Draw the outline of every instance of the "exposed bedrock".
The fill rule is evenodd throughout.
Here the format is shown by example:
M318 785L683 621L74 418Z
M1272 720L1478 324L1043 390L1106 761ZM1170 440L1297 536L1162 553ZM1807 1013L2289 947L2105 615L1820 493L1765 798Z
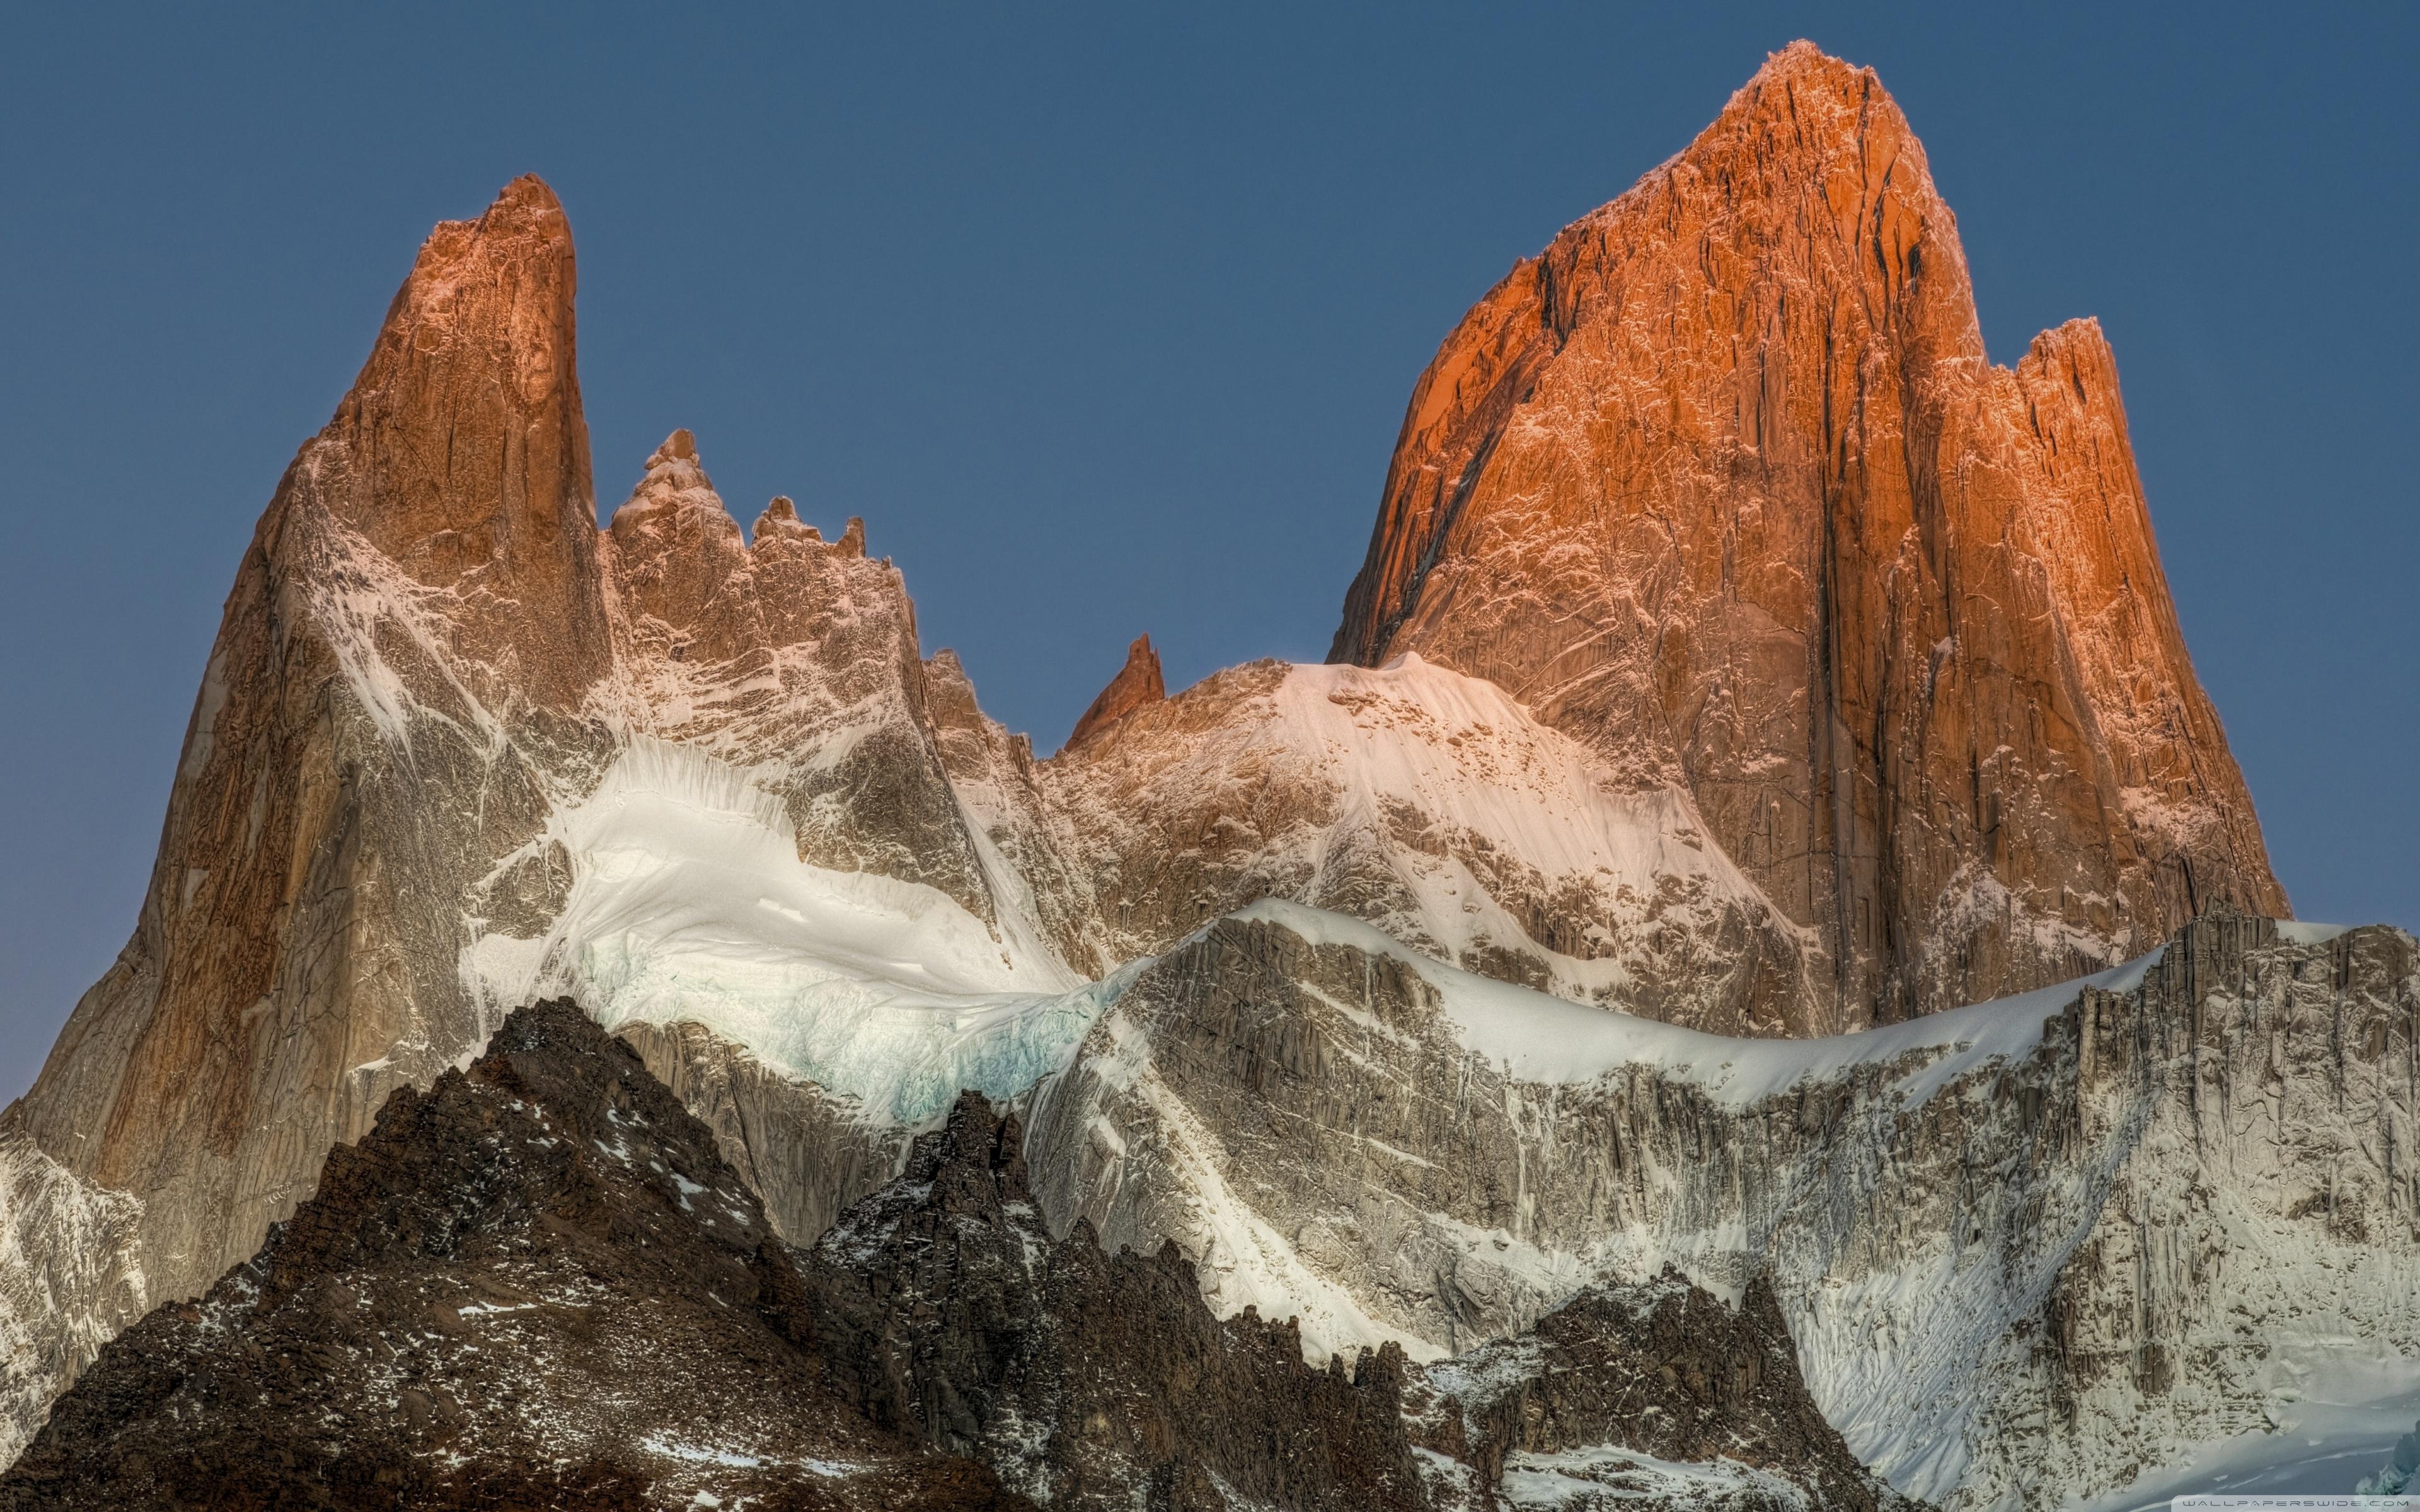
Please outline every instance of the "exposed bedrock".
M1374 666L1407 652L1497 683L1640 785L1685 784L1720 846L1795 925L1837 1030L2038 987L2149 948L2212 903L2284 915L2247 790L2185 651L2133 456L2111 348L2088 318L2043 333L2011 370L1987 362L1958 230L1908 122L1874 76L1798 42L1776 55L1687 148L1514 268L1442 344L1408 405L1364 565L1349 591L1331 657Z
M70 1017L34 1088L0 1117L0 1459L112 1335L251 1257L396 1094L470 1062L514 1006L564 995L623 1035L695 1114L782 1239L804 1244L888 1182L962 1086L1018 1101L1047 1227L1185 1260L1218 1309L1293 1318L1312 1354L1395 1343L1419 1360L1512 1338L1594 1283L1647 1284L1668 1260L1754 1315L1762 1273L1830 1420L1906 1489L1971 1505L2104 1487L2183 1441L2258 1423L2297 1359L2336 1339L2412 1349L2411 939L2377 929L2334 938L2231 914L2285 912L2242 780L2184 652L2133 465L2111 354L2089 321L2047 332L2012 370L1984 362L1956 232L1904 121L1870 75L1798 45L1776 56L1691 147L1522 265L1464 320L1419 382L1331 666L1252 662L1169 695L1146 640L1055 759L985 717L955 656L924 656L903 577L854 520L831 541L778 498L743 535L685 430L671 434L600 532L576 376L571 234L551 192L527 177L424 245L350 393L284 475L240 565L204 671L133 937ZM2106 968L2186 927L2157 967L2044 1000L1929 1012ZM1519 1473L1634 1480L1652 1468L1575 1461Z
M2011 1491L2034 1506L2116 1485L2190 1442L2263 1427L2301 1356L2420 1348L2420 1291L2413 1256L2415 943L2386 927L2297 944L2268 920L2219 917L2189 926L2149 969L1886 1032L1798 1046L1707 1039L1606 1019L1547 1016L1527 1026L1497 1012L1502 987L1446 970L1345 921L1268 906L1213 925L1135 980L1061 1077L1036 1093L1028 1160L1054 1227L1087 1221L1111 1244L1177 1240L1223 1309L1291 1297L1313 1350L1393 1339L1430 1356L1520 1333L1596 1273L1651 1275L1667 1261L1728 1289L1769 1273L1819 1404L1858 1454L1911 1494L1978 1507Z
M1395 1347L1312 1364L1294 1324L1212 1315L1182 1255L1105 1251L1085 1225L1054 1242L1029 1194L1018 1123L970 1091L915 1145L903 1176L849 1207L810 1254L783 1243L711 1129L568 999L517 1010L470 1066L393 1094L364 1140L332 1151L312 1197L195 1303L165 1303L106 1347L0 1482L0 1507L27 1509L499 1507L615 1512L729 1505L821 1512L1053 1507L1073 1511L1495 1512L1497 1493L1571 1488L1554 1505L1898 1512L1809 1401L1768 1288L1733 1309L1676 1277L1593 1288L1526 1336L1436 1370L1412 1370Z
M985 1469L868 1423L835 1392L816 1354L798 1267L704 1125L571 1002L558 1001L516 1011L468 1071L448 1070L427 1093L398 1088L362 1141L333 1150L312 1197L195 1303L164 1304L105 1349L0 1483L0 1507L54 1512L197 1507L230 1509L514 1508L616 1512L736 1505L835 1512L1030 1512Z

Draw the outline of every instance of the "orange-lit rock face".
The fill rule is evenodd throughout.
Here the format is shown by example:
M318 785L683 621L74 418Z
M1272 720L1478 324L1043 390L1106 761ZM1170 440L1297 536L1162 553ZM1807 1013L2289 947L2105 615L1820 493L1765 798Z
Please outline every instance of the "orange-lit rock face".
M2012 372L1987 363L1954 219L1933 190L1919 143L1874 77L1800 43L1776 55L1685 151L1517 267L1466 316L1415 387L1366 563L1350 590L1332 657L1373 666L1405 651L1498 683L1640 786L1684 782L1722 847L1796 924L1842 1027L1972 1000L2071 975L2076 959L2140 949L2215 901L2283 915L2247 791L2189 663L2150 532L2107 346L2090 320L2042 334Z
M205 673L133 938L78 1006L13 1121L78 1178L142 1199L139 1229L121 1263L128 1295L180 1295L250 1250L266 1223L290 1211L330 1143L358 1137L394 1085L431 1078L485 1031L457 967L468 911L543 918L552 905L541 866L520 898L482 879L542 831L552 787L591 779L609 746L597 709L611 693L613 649L597 547L586 435L574 367L574 258L565 213L541 181L512 182L478 220L441 224L423 246L349 393L287 471L241 563ZM82 1361L68 1350L44 1367L69 1371Z
M1143 704L1159 702L1167 696L1159 659L1146 633L1131 643L1125 663L1077 722L1067 741L1067 749L1087 742L1104 729Z
M463 640L458 649L499 673L495 693L508 687L542 706L571 709L611 661L597 586L589 451L575 365L575 263L569 224L553 193L533 175L511 182L479 220L439 224L424 245L353 387L314 448L326 462L300 482L320 506L426 587L448 594L447 618ZM535 640L525 630L534 617L551 632Z

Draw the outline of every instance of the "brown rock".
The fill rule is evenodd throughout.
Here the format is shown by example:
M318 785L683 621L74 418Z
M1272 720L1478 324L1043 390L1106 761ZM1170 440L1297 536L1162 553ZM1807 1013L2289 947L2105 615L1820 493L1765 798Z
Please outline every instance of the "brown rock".
M320 503L422 584L452 591L448 619L469 638L462 649L493 665L503 682L536 703L569 709L610 660L597 586L589 448L578 386L574 333L575 263L568 223L552 191L534 175L512 181L479 220L438 224L395 300L371 355L320 440L336 464L308 480ZM544 611L543 633L532 638L532 610Z
M1086 742L1139 706L1162 701L1167 696L1160 663L1146 633L1131 643L1125 663L1078 719L1063 749L1071 749Z
M934 887L988 923L997 917L993 900L935 743L913 604L895 565L865 556L862 521L852 518L840 541L826 544L783 498L767 507L752 545L713 489L689 431L676 431L656 451L631 497L613 512L603 552L616 660L628 694L617 711L629 726L752 769L758 782L781 796L796 828L799 858L839 870L874 872Z
M499 858L532 840L545 818L541 766L578 766L602 733L583 714L611 660L572 337L573 258L567 224L551 190L531 177L509 184L479 220L439 224L422 249L349 394L286 471L237 574L184 742L156 862L132 941L72 1013L34 1088L7 1119L76 1180L140 1199L140 1234L120 1263L136 1299L187 1296L252 1247L304 1195L329 1145L360 1135L395 1085L427 1081L485 1032L457 968L465 904ZM50 1365L23 1389L56 1389ZM437 716L411 723L407 702Z
M2013 371L1988 364L1953 217L1933 190L1920 145L1875 77L1799 42L1776 54L1687 149L1516 268L1465 317L1414 389L1365 564L1351 588L1331 658L1376 665L1405 651L1498 683L1645 787L1685 784L1720 845L1807 935L1810 972L1826 984L1833 1027L1890 1019L2038 985L2149 945L2216 901L2283 915L2247 791L2186 654L2151 534L2106 343L2089 320L2044 334Z

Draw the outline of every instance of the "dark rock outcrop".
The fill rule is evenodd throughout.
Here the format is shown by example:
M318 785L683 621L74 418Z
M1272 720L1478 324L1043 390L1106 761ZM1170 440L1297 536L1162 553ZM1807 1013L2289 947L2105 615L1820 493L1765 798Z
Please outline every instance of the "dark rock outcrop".
M919 1138L903 1177L851 1210L817 1244L804 1269L807 1306L836 1384L876 1421L990 1464L1009 1485L1053 1507L1218 1512L1237 1505L1350 1512L1370 1508L1494 1509L1512 1477L1560 1474L1639 1509L1697 1504L1710 1487L1746 1507L1827 1506L1855 1512L1912 1507L1858 1465L1810 1399L1769 1285L1751 1285L1741 1311L1671 1275L1643 1285L1594 1287L1522 1335L1428 1367L1412 1366L1395 1344L1311 1366L1296 1324L1264 1322L1250 1307L1221 1322L1204 1306L1195 1269L1171 1242L1151 1257L1103 1248L1086 1221L1053 1243L1028 1191L1021 1125L968 1092L941 1130ZM1623 1478L1627 1449L1652 1458L1648 1479ZM1550 1473L1534 1457L1577 1454Z
M1521 1454L1623 1446L1734 1478L1752 1466L1770 1504L1875 1509L1878 1494L1808 1401L1769 1289L1738 1314L1677 1280L1591 1291L1525 1336L1420 1372L1394 1346L1308 1365L1296 1326L1212 1316L1192 1266L1170 1244L1154 1257L1103 1250L1088 1224L1054 1242L1027 1191L1020 1125L970 1091L914 1148L905 1174L850 1209L809 1255L787 1247L705 1125L618 1041L560 999L518 1011L471 1068L394 1094L367 1138L330 1155L316 1196L196 1304L168 1304L108 1344L0 1484L0 1509L240 1508L1024 1508L1224 1512L1237 1504L1308 1512L1492 1504L1506 1474L1532 1474ZM1633 1504L1674 1504L1661 1484Z
M1637 1285L1595 1285L1539 1322L1533 1333L1486 1346L1416 1374L1413 1392L1417 1438L1422 1445L1468 1465L1488 1488L1552 1463L1560 1478L1603 1488L1606 1501L1630 1504L1657 1489L1655 1462L1738 1466L1709 1504L1792 1504L1811 1491L1815 1504L1843 1512L1874 1512L1914 1506L1861 1466L1809 1396L1770 1282L1756 1277L1734 1310L1668 1267L1661 1278ZM1781 1486L1748 1473L1774 1472Z
M1265 904L1214 925L1136 978L1035 1106L1028 1149L1042 1203L1059 1223L1086 1219L1112 1244L1178 1240L1226 1304L1290 1286L1306 1303L1306 1337L1330 1345L1384 1328L1466 1354L1530 1333L1613 1253L1638 1273L1671 1261L1710 1286L1773 1285L1812 1396L1860 1458L1913 1494L1962 1507L2051 1507L2089 1498L2215 1439L2263 1431L2294 1411L2276 1351L2325 1315L2346 1360L2420 1351L2420 1304L2399 1259L2419 1233L2420 941L2383 925L2343 932L2214 912L2184 929L2160 954L2056 991L1822 1044L1685 1039L1542 998L1520 1010L1499 987L1448 972L1364 926Z
M817 1243L804 1276L833 1378L878 1421L992 1463L1009 1483L1057 1508L1123 1508L1137 1504L1208 1512L1243 1503L1299 1509L1419 1506L1423 1502L1398 1404L1405 1363L1394 1347L1323 1371L1305 1364L1298 1331L1247 1314L1221 1323L1203 1304L1193 1267L1170 1244L1154 1257L1103 1251L1088 1225L1054 1243L1027 1189L1020 1124L967 1092L941 1131L919 1138L903 1177L850 1211Z
M772 1508L1023 1508L987 1471L872 1426L826 1383L813 1351L794 1261L704 1125L572 1005L560 1001L518 1011L469 1072L447 1072L427 1094L398 1088L364 1141L331 1153L316 1196L196 1304L169 1304L108 1345L0 1484L0 1507L12 1509L256 1508L660 1508L738 1504Z

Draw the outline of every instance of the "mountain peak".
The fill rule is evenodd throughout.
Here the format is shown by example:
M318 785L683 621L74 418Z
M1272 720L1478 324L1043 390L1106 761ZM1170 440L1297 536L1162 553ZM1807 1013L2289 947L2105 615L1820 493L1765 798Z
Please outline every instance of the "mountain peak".
M461 603L452 617L468 657L513 682L531 702L561 709L577 703L606 660L589 444L577 376L575 328L576 267L568 219L544 181L529 175L509 183L477 219L439 223L425 241L350 391L288 477L281 505L321 509L425 587L451 592Z
M1821 78L1837 81L1860 81L1879 90L1879 79L1871 68L1854 64L1830 54L1811 39L1799 38L1770 54L1740 93L1744 94L1761 84L1785 79Z
M759 516L751 532L752 541L761 543L778 535L792 535L801 540L820 542L821 536L815 527L799 519L794 501L787 495L777 495L770 500Z
M1686 793L1729 856L1813 943L1799 964L1834 1006L1816 1019L1838 1029L2036 986L2148 946L2217 897L2283 914L2244 786L2184 651L2135 475L2106 344L2089 322L2048 332L2013 372L1988 366L1956 221L1933 188L1920 143L1874 74L1799 41L1774 54L1688 147L1517 267L1466 316L1414 388L1365 563L1350 589L1331 657L1375 667L1404 652L1503 687L1641 789Z
M477 219L436 224L389 308L382 331L330 428L364 450L358 486L338 501L339 513L380 548L434 584L477 569L495 555L575 527L582 510L593 519L586 435L576 377L575 325L576 265L568 220L544 181L528 175L510 183ZM442 418L456 444L431 450L411 445L413 429Z
M694 435L688 428L675 428L648 458L647 467L651 469L661 464L677 460L694 462L699 458Z
M1166 699L1165 685L1159 660L1146 632L1131 642L1125 663L1077 722L1063 750L1072 749L1083 744L1136 708Z
M1783 122L1808 141L1855 128L1864 115L1906 130L1905 118L1872 68L1849 63L1802 38L1769 54L1756 72L1730 98L1721 113L1699 138L1700 142L1745 119L1764 117Z
M675 430L648 456L642 478L628 500L613 512L611 529L613 538L628 547L635 532L659 511L696 511L709 517L705 528L736 543L738 531L702 465L692 433L684 428Z

